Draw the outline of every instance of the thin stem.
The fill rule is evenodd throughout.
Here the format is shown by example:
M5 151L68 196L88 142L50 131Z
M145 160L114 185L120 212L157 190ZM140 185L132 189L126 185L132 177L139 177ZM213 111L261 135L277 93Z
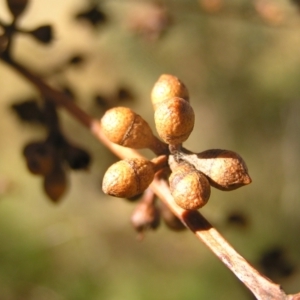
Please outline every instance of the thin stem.
M48 85L36 75L33 73L28 71L25 67L6 57L0 56L1 60L9 65L15 69L18 73L22 75L28 80L46 97L57 105L64 107L67 111L81 123L85 126L91 128L94 119L78 107L71 102L74 102L71 97L55 89Z
M151 186L151 187L159 198L165 202L173 212L196 236L199 239L237 276L257 298L262 300L271 299L286 299L286 294L281 290L280 286L274 283L270 280L262 275L254 268L240 255L233 248L209 222L197 211L187 211L176 205L170 193L169 187L167 186L166 182L156 177Z
M155 166L155 170L156 172L164 168L168 167L168 156L166 155L161 155L156 157L151 160L154 164Z
M156 155L161 155L170 153L169 152L168 145L163 142L160 140L154 135L153 136L153 137L151 145L149 145L149 149L153 151Z
M171 210L196 236L200 240L240 279L257 298L262 300L271 299L278 299L295 300L300 299L299 294L287 296L281 288L270 280L262 275L254 268L240 255L233 248L209 222L197 211L187 211L176 205L172 197L168 186L165 180L158 177L155 178L150 186L154 192ZM123 147L112 143L105 136L102 131L101 126L99 121L94 119L79 108L70 97L56 90L49 86L36 76L20 65L10 60L0 57L4 61L25 77L36 86L43 95L65 109L76 119L85 126L109 149L120 158L135 157L143 157L140 153L132 149Z

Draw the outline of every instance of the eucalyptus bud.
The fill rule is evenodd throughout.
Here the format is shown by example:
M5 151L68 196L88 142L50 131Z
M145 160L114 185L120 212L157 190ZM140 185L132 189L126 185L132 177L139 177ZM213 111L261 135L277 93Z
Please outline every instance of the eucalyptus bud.
M162 102L158 105L154 115L156 128L159 135L165 143L174 145L184 143L182 142L186 141L193 129L195 117L193 109L188 102L181 98L175 97Z
M125 107L118 107L107 110L101 120L101 124L103 131L106 136L110 141L119 145L136 149L147 148L153 144L154 136L150 127L148 123L139 115L134 112L130 109Z
M141 193L149 186L152 181L154 177L155 171L155 164L148 160L141 158L133 158L121 160L110 166L106 172L103 179L102 188L104 193L113 196L123 198L130 198Z
M74 170L78 170L87 169L89 166L91 160L91 156L90 155L87 151L83 149L70 144L66 144L63 150L63 155L70 168Z
M181 222L179 218L171 211L169 207L162 202L160 206L161 217L168 228L175 231L181 231L186 229L185 225Z
M44 178L44 190L50 199L54 202L58 202L64 194L66 192L68 184L67 179L66 173L65 172L61 166L57 165L51 173L47 174Z
M25 157L27 165L28 170L33 174L38 175L45 175L51 172L54 164L55 152L53 146L48 143L44 142L32 142L25 146L23 153Z
M189 101L189 94L187 89L183 83L176 77L172 75L166 74L164 74L160 76L158 80L155 84L152 90L151 95L151 100L155 111L156 109L160 103L171 98L176 97L182 98L187 101Z
M147 230L152 229L152 230L157 229L160 223L160 212L155 203L154 196L151 190L147 189L144 194L143 198L136 206L132 214L131 218L131 222L136 231L142 234Z
M181 159L191 164L198 170L205 174L208 178L211 185L216 188L222 190L228 191L236 189L240 187L251 183L251 179L248 173L248 169L244 161L241 156L236 153L232 151L219 149L211 149L197 154L191 153L183 153L179 154Z
M188 210L196 210L202 207L206 204L209 199L210 195L210 185L208 180L204 174L198 171L192 166L184 162L177 165L173 170L169 178L170 188L171 193L176 203L181 207Z

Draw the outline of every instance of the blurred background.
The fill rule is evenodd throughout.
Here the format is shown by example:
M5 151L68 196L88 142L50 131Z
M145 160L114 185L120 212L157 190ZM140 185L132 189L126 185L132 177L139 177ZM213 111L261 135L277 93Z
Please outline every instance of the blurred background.
M188 87L196 117L195 129L184 146L197 153L210 148L229 149L238 152L246 161L253 181L250 185L232 192L223 192L213 189L209 204L200 211L241 254L262 272L281 285L287 293L300 292L300 184L300 117L300 26L299 1L277 0L167 0L163 1L117 0L91 2L84 0L31 0L17 24L21 29L30 30L42 25L52 25L54 38L50 43L40 43L29 35L17 34L13 49L13 57L56 87L72 95L79 106L96 118L100 118L108 107L117 105L128 106L144 117L154 129L153 113L150 98L151 89L160 75L166 73L179 77ZM29 173L22 153L24 146L30 142L45 138L45 129L41 126L20 120L12 106L26 100L39 97L38 92L23 78L5 64L0 63L0 141L0 300L50 300L79 299L132 300L253 299L249 292L222 264L210 251L189 232L173 232L163 224L155 231L147 232L143 241L138 241L129 220L135 204L124 200L105 196L101 190L102 176L109 165L117 159L92 137L90 133L65 112L60 111L62 129L70 140L88 150L94 159L88 171L69 172L69 189L59 203L53 204L43 192L42 179ZM0 21L10 23L11 17L5 0L0 0Z

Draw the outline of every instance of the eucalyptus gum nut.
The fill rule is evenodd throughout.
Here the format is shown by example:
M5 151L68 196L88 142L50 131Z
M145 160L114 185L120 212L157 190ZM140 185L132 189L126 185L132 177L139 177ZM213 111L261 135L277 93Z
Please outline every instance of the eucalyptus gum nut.
M179 218L171 211L169 207L162 202L160 208L161 216L166 226L170 229L176 231L181 231L186 229L185 225L181 222Z
M204 206L208 202L210 195L210 185L208 180L204 174L198 171L192 166L185 163L181 163L176 167L172 173L169 178L170 188L171 193L177 205L187 210L196 210Z
M63 153L63 157L71 169L76 170L80 170L84 169L84 170L88 169L89 163L90 165L91 158L90 154L85 150L79 147L69 144L67 144L64 148Z
M151 229L156 230L160 224L160 212L156 206L155 203L150 203L143 201L142 201L137 204L131 216L131 222L133 226L136 230L138 232L143 232L146 230Z
M32 142L25 146L23 150L23 153L25 157L27 165L28 168L31 173L37 175L45 175L51 172L53 168L55 155L56 155L55 150L52 145L49 144L43 141L41 142Z
M167 74L164 74L160 76L158 80L155 84L151 92L151 100L155 111L159 104L159 103L164 101L170 98L177 97L183 98L184 100L189 101L189 94L187 89L185 85L175 76Z
M197 154L191 153L181 153L180 155L183 160L191 164L198 170L205 174L208 178L211 185L216 188L221 190L228 191L236 189L243 186L251 183L252 181L248 173L248 169L245 162L240 155L232 151L219 149L211 149Z
M150 161L142 158L134 158L128 159L121 160L110 166L106 172L103 179L102 188L104 193L113 196L123 198L130 198L136 195L141 193L149 186L153 179L155 174L155 168L154 164Z
M160 103L157 108L154 115L156 128L159 135L165 143L174 145L182 143L187 140L194 127L195 115L193 109L188 102L181 98L175 97Z
M45 174L43 185L44 183L44 190L45 192L52 201L53 202L58 202L65 193L67 189L68 185L67 177L65 172L62 168L58 167L56 167L52 172L46 175Z
M118 144L122 146L137 149L147 148L153 144L154 135L148 123L139 115L134 112L130 109L125 107L118 107L107 110L101 120L101 125L103 132L110 141L114 143Z

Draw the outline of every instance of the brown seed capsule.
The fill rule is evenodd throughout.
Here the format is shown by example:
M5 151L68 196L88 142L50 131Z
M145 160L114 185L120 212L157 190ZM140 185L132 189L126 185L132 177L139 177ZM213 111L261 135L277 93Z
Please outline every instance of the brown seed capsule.
M51 172L53 168L55 156L55 151L52 145L49 144L44 142L32 142L25 146L23 153L25 157L27 165L28 168L31 173L37 175L45 175Z
M155 111L159 103L164 101L170 98L177 97L183 98L184 100L189 101L189 94L187 89L183 83L176 77L172 75L164 74L160 76L158 80L155 84L152 90L151 94L151 98L154 109Z
M152 191L148 189L147 189L144 194L142 200L138 203L133 212L131 218L131 222L136 231L142 234L147 230L152 229L152 230L157 229L160 223L160 212L155 203L153 196L154 196ZM144 236L140 236L141 238Z
M131 110L131 109L123 107L117 107L109 110L105 113L101 120L101 125L104 133L111 142L127 147L136 149L147 148L152 145L155 138L149 125L142 117Z
M251 179L248 173L248 170L246 164L242 158L236 153L232 151L227 150L215 149L212 149L196 154L191 153L187 154L182 154L181 159L191 164L198 170L205 174L208 178L211 185L216 188L221 190L228 191L236 189L240 187L251 183Z
M186 229L185 225L181 222L179 218L170 210L168 206L167 206L163 203L161 203L160 208L161 216L164 222L168 228L174 231L181 231Z
M131 158L122 160L110 166L106 172L103 179L102 188L104 193L113 196L123 198L130 198L142 192L149 186L152 181L154 177L155 171L155 165L151 161L141 158Z
M49 197L53 202L58 202L64 194L66 192L68 183L67 182L67 177L65 172L60 166L56 166L56 168L50 173L45 176L44 181L44 190Z
M89 153L85 150L81 148L74 145L70 144L67 143L63 148L63 157L71 169L76 170L87 170L91 161L91 157Z
M170 189L172 195L176 203L181 207L188 210L196 210L202 207L206 204L209 199L210 195L210 185L208 180L204 174L198 171L192 166L186 163L180 163L173 171L169 177Z
M193 109L188 102L181 98L175 97L160 103L156 110L154 115L156 128L159 135L165 143L174 145L183 143L189 136L193 129L195 117Z

